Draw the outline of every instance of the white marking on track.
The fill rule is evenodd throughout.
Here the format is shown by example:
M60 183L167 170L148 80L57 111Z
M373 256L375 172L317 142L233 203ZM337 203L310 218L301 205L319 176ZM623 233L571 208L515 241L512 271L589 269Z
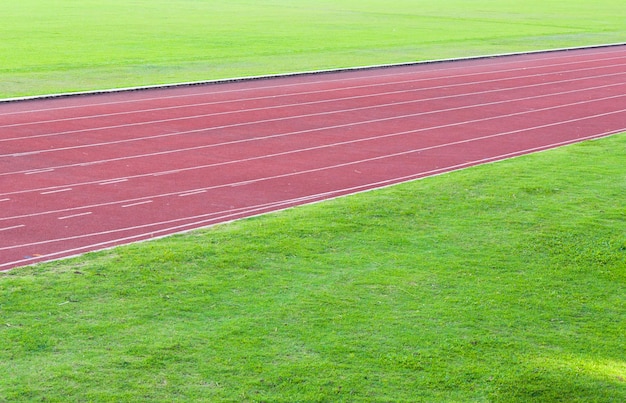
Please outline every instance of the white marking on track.
M255 179L253 180L243 181L230 184L231 187L236 187L243 186L254 183L259 181L259 179Z
M52 190L40 193L41 195L45 195L58 193L71 191L74 189L70 188L64 188L62 189Z
M95 165L101 163L98 161L87 161L89 162L85 162L78 164L73 164L74 166L78 166L85 167Z
M171 170L153 173L147 174L144 176L161 176L179 173L183 171L184 170L178 169L174 170Z
M93 213L91 212L83 212L85 213L80 213L66 216L60 217L58 217L58 220L63 220L80 217L90 215Z
M25 175L32 175L46 173L51 172L55 170L56 169L52 167L50 168L45 168L36 170L28 171L24 172Z
M202 189L202 190L195 191L187 193L180 194L177 196L181 197L185 197L192 196L204 193L206 193L206 190Z
M153 202L153 200L145 200L147 201L142 201L134 203L124 205L120 206L123 208L127 208L141 205L148 204Z
M116 179L99 183L100 186L110 185L126 182L129 180L126 178L122 178L120 179Z
M31 152L24 152L9 154L8 154L4 156L12 157L16 158L17 157L29 156L39 154L39 151L33 151ZM16 140L25 140L29 138L27 137L23 137L19 138L16 138ZM5 140L0 140L0 141L4 141Z
M11 230L25 227L25 225L23 224L19 225L17 225L9 227L4 228L0 228L0 232L3 231L7 231Z

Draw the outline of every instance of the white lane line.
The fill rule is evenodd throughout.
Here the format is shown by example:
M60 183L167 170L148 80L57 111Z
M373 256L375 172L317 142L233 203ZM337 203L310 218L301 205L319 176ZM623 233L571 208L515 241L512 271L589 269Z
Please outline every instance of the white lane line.
M126 182L129 180L126 178L118 178L120 179L115 179L107 181L101 182L98 184L101 186L111 185L121 183Z
M181 197L185 197L192 196L204 193L206 193L206 190L202 189L202 190L195 191L187 193L180 194L177 196Z
M326 130L332 130L360 125L367 125L392 120L460 110L542 98L587 91L588 88L521 98L514 98L505 100L445 109L439 109L431 111L370 120L298 131L274 134L272 135L199 146L131 156L99 161L103 163L136 158L150 157L180 152L184 152L237 144L278 138ZM248 161L248 160L236 160L213 164L201 165L188 168L136 175L122 178L123 180L134 179L151 176L158 176L178 173L188 171L208 168L220 165ZM557 108L562 108L581 104L618 98L625 95L620 95L594 99L567 104L560 104L556 106L536 109L513 114L493 116L486 119L494 119L522 114L540 112ZM16 194L47 190L52 188L42 188L38 189L29 189L12 192L0 193L6 195ZM593 90L626 85L626 83L617 83L592 88ZM67 185L74 186L81 186L94 184L99 181L89 181ZM389 133L378 137L363 138L367 140L388 137ZM56 167L57 169L75 166L78 164ZM271 154L253 158L266 158L275 154ZM471 123L475 121L466 121L460 123ZM437 127L430 127L426 129L439 128ZM298 152L297 149L291 152ZM355 142L360 141L356 138ZM329 144L333 146L338 144Z
M60 217L58 217L58 220L63 220L80 217L93 214L91 213L93 212L83 212L85 213L80 213L66 216Z
M243 186L257 182L259 181L256 179L252 179L254 180L243 181L230 184L231 187L236 187Z
M167 175L174 174L184 171L180 169L176 169L174 170L163 171L159 172L146 174L140 176L162 176ZM204 146L200 147L203 148L207 148ZM194 148L196 147L191 147Z
M248 217L256 213L263 214L268 208L279 207L271 211L279 211L281 206L289 206L300 201L328 200L337 197L378 189L431 176L463 169L472 166L501 160L579 142L609 136L620 131L609 131L526 149L484 158L394 178L310 195L252 206L216 212L123 228L68 237L35 242L9 247L0 247L0 251L58 242L62 242L142 229L147 229L151 227L173 224L191 220L198 220L191 223L182 224L129 236L42 255L43 259L88 249L101 248L118 243L131 241L149 236L153 239L166 234L194 229L217 223L222 223L244 216ZM32 260L27 259L0 264L0 268Z
M8 156L15 157L20 157L34 155L39 154L39 151L34 151L30 152L20 152L12 154L8 154ZM23 137L19 138L16 138L16 140L26 140L29 138L27 137Z
M95 160L97 161L89 161L78 164L73 164L76 166L90 166L95 165L99 163L99 161Z
M123 208L127 208L141 205L148 204L153 202L153 200L145 200L147 201L142 201L134 203L122 205L121 207Z
M116 105L196 97L211 95L218 95L242 92L275 89L340 82L347 82L357 80L365 80L418 74L422 71L399 72L391 73L387 70L385 74L360 75L356 77L344 77L337 79L326 79L286 84L261 86L250 88L241 88L219 91L215 91L213 86L209 91L197 93L188 93L176 95L154 97L88 104L84 103L77 105L0 113L0 116L63 110L70 109L78 109ZM539 68L561 66L619 59L623 58L624 49L619 48L595 52L562 52L556 52L549 56L534 60L538 62L581 58L585 59L561 63L544 64L544 65L497 70L490 70L488 74L526 70L533 68ZM499 58L497 63L492 61L489 66L496 67L519 64L528 64L528 60L508 60L504 58ZM457 66L453 64L454 60L448 60L454 67L434 68L432 72L443 72L468 69L468 66ZM443 79L479 75L486 72L468 74L438 77ZM594 55L607 55L612 57L590 59ZM401 65L397 68L410 68L410 65ZM254 98L238 98L242 100L249 100ZM290 93L290 95L297 95L300 93ZM610 56L617 53L619 56ZM509 55L513 58L517 55ZM276 77L280 78L290 78L288 77Z
M388 154L326 166L271 176L242 181L226 183L206 187L146 196L132 199L95 204L51 211L46 211L9 217L0 218L0 221L11 219L25 218L92 208L143 201L147 199L156 199L205 190L206 191L245 184L295 176L373 161L390 158L463 144L541 129L592 119L596 119L626 112L626 108L620 110L545 124L526 128L502 132L425 147ZM491 117L469 121L393 133L376 137L368 140L446 128L460 126L470 123L484 122L495 118ZM334 145L316 146L290 152L286 152L250 158L244 160L224 162L218 165L230 164L265 158L269 158L288 154L304 152L337 146ZM342 145L366 141L366 138L339 143ZM506 117L524 114L523 112L513 114L500 116L498 117ZM610 133L625 131L626 127L615 130Z
M23 224L21 225L17 225L9 227L1 228L0 227L0 232L4 231L8 231L11 230L25 227L25 225Z
M195 115L115 125L88 128L40 134L31 136L0 139L0 142L19 140L29 140L37 138L52 137L83 132L93 132L97 131L150 125L196 119L236 113L243 113L273 109L286 108L305 105L331 102L368 97L377 97L386 93L376 93L367 95L338 98L291 104L283 104L269 107L251 108L239 110ZM526 78L532 78L558 74L558 72L535 74L472 82L467 82L399 91L403 92L420 91L449 88L488 83L516 80ZM185 132L176 132L159 135L133 138L129 139L87 144L70 147L36 150L31 153L44 153L114 144L117 144L178 135ZM286 117L245 122L237 124L205 128L213 130L221 128L263 123L334 113L378 107L382 105L375 105L367 107L312 114L294 115ZM579 78L559 81L551 81L543 83L524 86L512 87L505 90L512 90L531 87L537 85L547 85L560 82L575 81L597 78L596 76ZM568 72L591 71L596 71L602 68L610 68L606 66L602 67L586 68L568 71ZM623 70L619 72L605 75L609 76L626 74ZM15 156L20 154L0 154L0 157ZM403 104L401 103L391 103L387 105Z
M2 198L4 199L0 199L0 202L6 202L12 200L9 198Z
M46 173L54 171L56 169L53 167L49 168L45 168L36 170L34 170L23 172L26 175L32 175Z
M71 188L64 188L62 189L52 190L39 193L42 195L46 195L51 194L65 192L74 190Z

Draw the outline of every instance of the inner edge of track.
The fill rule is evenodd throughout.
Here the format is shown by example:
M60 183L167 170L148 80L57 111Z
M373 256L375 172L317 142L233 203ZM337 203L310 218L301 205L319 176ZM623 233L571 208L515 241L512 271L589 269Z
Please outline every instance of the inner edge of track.
M31 101L58 98L74 97L140 91L194 86L215 85L219 84L272 79L276 78L314 75L367 70L431 64L460 61L466 61L525 55L541 54L570 51L626 46L626 42L588 45L573 47L556 48L536 50L482 55L474 56L417 61L361 66L339 68L264 75L237 77L221 79L149 85L143 86L117 88L63 93L48 94L0 99L0 104L7 103Z

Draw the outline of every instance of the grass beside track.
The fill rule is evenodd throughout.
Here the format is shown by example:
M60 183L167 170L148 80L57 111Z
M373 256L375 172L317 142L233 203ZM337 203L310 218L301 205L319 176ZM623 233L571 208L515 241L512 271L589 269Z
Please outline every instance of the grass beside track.
M283 0L261 1L239 0L225 1L205 0L63 0L0 1L0 98L62 92L201 80L399 62L620 42L625 41L626 8L621 0L567 1L555 0L448 0L394 0Z
M626 325L626 165L626 133L372 192L298 208L147 243L133 245L0 274L0 401L503 401L626 402L626 351L623 344Z

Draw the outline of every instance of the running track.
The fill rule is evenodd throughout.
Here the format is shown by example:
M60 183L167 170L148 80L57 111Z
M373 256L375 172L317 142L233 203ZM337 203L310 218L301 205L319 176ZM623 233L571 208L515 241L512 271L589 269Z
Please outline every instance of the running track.
M137 241L402 182L589 139L602 137L626 130L626 46L609 47L296 76L205 85L25 101L0 104L0 270Z

